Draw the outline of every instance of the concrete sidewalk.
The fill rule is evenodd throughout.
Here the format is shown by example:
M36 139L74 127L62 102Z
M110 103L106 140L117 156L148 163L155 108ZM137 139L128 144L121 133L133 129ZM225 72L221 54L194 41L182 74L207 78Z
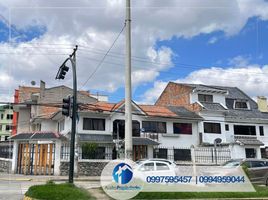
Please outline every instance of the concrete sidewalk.
M41 182L45 182L50 180L55 181L68 181L68 176L53 176L35 175L37 176L32 175L28 175L12 174L0 174L0 180L5 181L26 181ZM80 177L76 177L75 176L74 181L100 181L100 177L98 176L82 176Z

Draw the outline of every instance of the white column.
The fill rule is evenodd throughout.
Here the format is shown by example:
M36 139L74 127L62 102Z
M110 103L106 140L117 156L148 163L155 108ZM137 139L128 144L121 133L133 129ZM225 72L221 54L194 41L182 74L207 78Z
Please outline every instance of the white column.
M147 154L149 155L147 155L149 159L152 158L153 158L153 146L147 146Z
M18 152L18 141L14 141L13 145L13 149L12 164L11 171L12 173L16 173L17 164Z
M54 175L60 175L60 165L61 161L60 163L61 157L60 159L61 151L61 142L62 141L59 140L55 141L55 159L54 163L55 161L54 166Z

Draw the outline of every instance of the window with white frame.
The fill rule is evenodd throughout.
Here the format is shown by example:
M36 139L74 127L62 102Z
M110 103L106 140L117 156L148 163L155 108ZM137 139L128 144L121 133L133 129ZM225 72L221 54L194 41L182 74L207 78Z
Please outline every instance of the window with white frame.
M249 105L247 101L245 100L235 100L234 103L234 108L237 109L249 109Z
M213 95L202 94L198 94L198 101L201 102L205 102L212 103L213 101Z
M84 118L83 121L83 130L92 130L101 131L105 131L105 119L97 118Z

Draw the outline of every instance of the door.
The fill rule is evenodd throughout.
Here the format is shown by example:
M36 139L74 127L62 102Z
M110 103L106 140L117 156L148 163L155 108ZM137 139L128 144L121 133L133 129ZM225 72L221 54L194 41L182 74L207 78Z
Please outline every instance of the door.
M24 143L20 143L18 147L17 169L17 173L19 174L30 175L53 175L54 173L54 161L55 145L53 144L36 144Z
M133 157L134 161L137 161L138 160L147 158L147 146L143 145L134 145L133 148Z

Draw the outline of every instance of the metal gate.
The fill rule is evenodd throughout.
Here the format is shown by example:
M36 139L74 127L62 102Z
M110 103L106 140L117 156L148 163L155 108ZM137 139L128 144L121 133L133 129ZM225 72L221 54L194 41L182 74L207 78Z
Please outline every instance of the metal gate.
M18 174L31 175L53 175L54 173L54 162L55 156L54 158L55 150L55 144L40 144L24 143L20 143L18 147L17 171Z

